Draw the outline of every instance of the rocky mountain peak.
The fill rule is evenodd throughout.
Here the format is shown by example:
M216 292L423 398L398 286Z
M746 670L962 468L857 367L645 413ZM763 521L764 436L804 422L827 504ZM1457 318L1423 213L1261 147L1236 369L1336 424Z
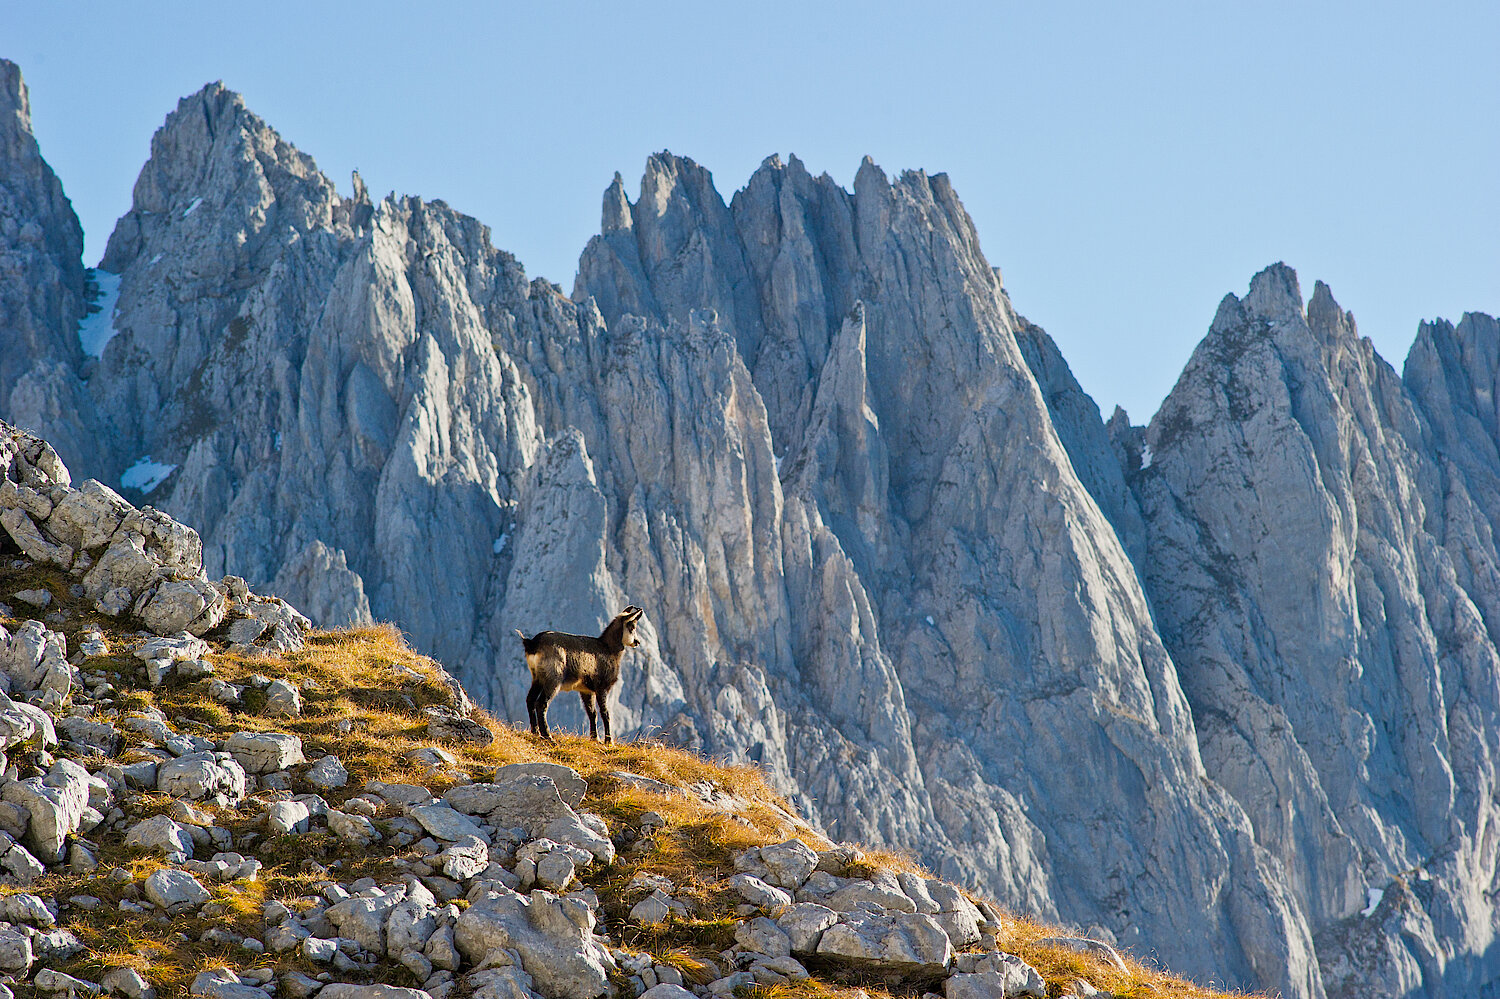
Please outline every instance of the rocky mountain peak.
M100 267L121 274L153 243L166 238L195 238L224 245L213 257L232 270L237 259L243 266L251 247L266 236L279 243L331 225L339 199L331 182L319 172L313 159L292 146L245 106L242 96L214 82L182 100L153 137L151 155L135 184L131 211L117 224Z
M1474 420L1474 425L1463 432L1464 436L1476 442L1500 442L1500 322L1484 313L1465 313L1457 326L1443 320L1422 323L1403 370L1403 379L1415 392L1429 414L1453 414L1462 421Z
M1278 262L1263 269L1252 278L1249 291L1244 300L1244 306L1250 316L1269 321L1300 319L1303 315L1303 300L1295 271L1284 263Z
M0 58L0 136L4 137L7 153L14 154L11 143L20 140L22 136L31 136L32 132L28 91L19 66L11 61Z
M626 194L621 174L617 170L611 183L604 193L601 216L601 233L606 235L618 230L629 230L633 225L630 203Z
M83 233L59 180L42 157L32 130L28 91L18 65L0 58L0 269L8 276L0 282L0 412L54 433L58 446L71 456L82 443L78 426L66 426L78 410L77 371L83 359L76 328L88 308L89 295L82 261Z
M856 196L867 190L890 186L884 171L877 165L869 155L865 155L861 159L859 166L856 171L854 186Z

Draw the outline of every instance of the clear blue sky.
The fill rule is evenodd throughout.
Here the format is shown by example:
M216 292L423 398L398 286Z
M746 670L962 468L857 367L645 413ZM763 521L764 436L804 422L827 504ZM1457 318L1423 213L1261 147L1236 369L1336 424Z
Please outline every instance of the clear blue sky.
M9 3L0 9L0 54L19 62L31 88L36 134L85 225L88 263L97 261L160 123L179 97L220 78L346 190L356 166L377 196L391 190L442 199L492 226L495 244L570 290L579 252L598 225L600 194L617 169L634 192L646 155L664 147L705 164L727 200L767 154L792 152L848 187L864 153L892 173L908 167L949 173L1019 310L1049 330L1105 414L1119 401L1142 423L1170 388L1225 292L1242 293L1254 271L1279 259L1297 268L1306 294L1321 277L1398 370L1420 319L1500 309L1500 3L1239 3L664 3L401 4Z

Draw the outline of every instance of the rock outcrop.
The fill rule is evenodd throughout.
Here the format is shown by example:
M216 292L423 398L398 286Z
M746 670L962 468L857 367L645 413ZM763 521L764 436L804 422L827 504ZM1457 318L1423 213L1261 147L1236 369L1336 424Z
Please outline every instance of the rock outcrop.
M0 421L0 526L9 545L32 562L66 570L81 582L74 584L98 613L110 617L129 616L157 635L181 637L152 642L140 649L141 657L156 665L159 673L171 670L173 663L201 655L208 647L194 637L242 619L277 621L276 627L257 630L262 647L274 640L278 652L298 648L310 622L281 599L254 596L237 576L210 583L203 570L201 542L196 532L149 506L139 510L93 478L72 489L70 474L48 442ZM56 704L66 698L70 680L62 654L41 652L31 667L19 666L24 688L52 692ZM27 645L45 650L45 639Z
M1495 979L1493 803L1497 689L1500 329L1486 316L1424 326L1402 378L1378 358L1321 285L1306 306L1288 268L1264 271L1243 301L1230 296L1171 396L1147 428L1101 418L1049 337L1016 312L947 178L860 166L852 191L773 156L727 204L702 166L665 152L651 158L634 202L616 176L569 298L491 245L487 229L439 201L337 193L331 181L217 83L169 114L93 283L119 290L99 359L85 359L72 333L87 296L68 250L71 219L20 113L7 119L5 198L36 227L2 228L7 252L63 297L28 312L16 385L52 386L0 399L0 415L59 434L86 483L0 484L7 542L38 561L74 570L99 609L263 649L294 646L302 626L288 606L236 595L230 569L328 625L393 619L499 715L521 719L525 671L511 628L590 631L630 602L647 608L642 647L628 656L616 726L762 766L810 819L833 836L903 846L944 874L1024 910L1089 926L1192 974L1301 996L1475 989ZM360 816L336 812L339 834L374 841ZM444 861L465 870L484 859L470 843ZM558 727L580 726L581 711L560 703Z

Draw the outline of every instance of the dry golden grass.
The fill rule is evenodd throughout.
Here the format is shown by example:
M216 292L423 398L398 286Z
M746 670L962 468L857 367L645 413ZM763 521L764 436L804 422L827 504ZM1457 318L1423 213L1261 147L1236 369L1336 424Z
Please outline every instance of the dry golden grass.
M431 773L404 760L406 752L430 745L423 708L448 703L437 664L413 651L391 625L312 633L303 651L277 658L250 658L222 651L213 656L219 679L238 684L255 673L300 684L311 679L301 718L268 718L259 713L265 698L252 692L234 709L207 702L204 681L169 680L160 690L148 690L118 622L99 616L69 596L70 578L51 569L14 570L0 562L0 593L45 585L69 617L54 625L74 649L87 625L99 626L117 654L87 661L85 670L105 673L120 692L116 705L134 709L157 707L177 726L218 740L235 731L285 730L301 736L308 759L335 754L350 772L348 787L322 794L336 808L369 782L420 783L440 792L459 780L487 780L505 763L544 761L574 767L590 784L584 807L605 816L612 829L637 828L644 812L658 812L666 825L603 868L591 866L581 877L599 895L605 921L620 943L678 967L689 982L706 983L723 964L716 953L733 942L736 898L724 886L738 851L799 836L817 849L829 845L798 819L756 767L722 765L652 740L610 745L566 734L549 744L482 712L475 714L496 736L489 747L445 745L459 762L445 772ZM103 837L100 875L51 874L30 890L63 899L87 893L104 903L92 913L73 909L66 922L90 950L59 969L95 981L108 967L131 966L148 976L164 999L183 996L196 973L217 966L321 971L289 953L260 955L195 939L214 924L243 936L259 935L261 905L273 898L295 907L321 880L402 877L391 861L415 852L361 850L326 834L259 839L251 850L266 866L259 880L213 887L212 916L159 922L153 912L125 913L117 908L161 862L124 851L117 835ZM1064 930L1007 916L999 943L1040 970L1054 997L1078 977L1120 996L1214 997L1223 995L1131 962L1126 973L1088 955L1035 942ZM750 990L760 999L850 999L916 995L933 982L881 980L812 961L813 981ZM627 887L640 872L666 875L705 918L672 918L656 926L634 927L624 917L645 892ZM858 876L880 868L927 874L913 858L890 849L869 849L848 873ZM214 818L241 841L256 828L266 800L252 796L238 809L221 810ZM643 776L678 788L711 788L717 805L697 795L641 788L617 775ZM138 794L130 806L135 814L166 812L174 802L162 794ZM382 966L382 981L417 986L403 968ZM123 885L101 876L117 865L134 875ZM128 760L143 737L128 733L122 758ZM298 781L296 793L316 790Z
M1038 971L1048 983L1050 995L1058 995L1060 987L1079 979L1085 980L1098 989L1124 999L1151 996L1169 996L1175 999L1222 999L1227 996L1242 996L1246 993L1228 993L1203 986L1146 966L1125 953L1121 954L1128 970L1122 972L1112 963L1090 954L1083 954L1066 947L1037 943L1047 938L1072 935L1060 928L1024 918L1006 916L999 940L1001 949L1019 956Z

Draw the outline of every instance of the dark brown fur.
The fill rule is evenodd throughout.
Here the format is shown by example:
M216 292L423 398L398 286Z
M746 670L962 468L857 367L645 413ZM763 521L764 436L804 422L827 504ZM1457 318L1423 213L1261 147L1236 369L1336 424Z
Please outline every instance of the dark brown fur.
M618 680L624 649L640 645L634 633L644 610L631 605L615 617L597 638L545 630L528 639L519 629L515 632L521 639L533 682L526 698L531 733L551 740L545 714L551 700L561 690L577 690L589 720L591 738L598 738L595 703L603 723L603 742L613 742L607 696Z

